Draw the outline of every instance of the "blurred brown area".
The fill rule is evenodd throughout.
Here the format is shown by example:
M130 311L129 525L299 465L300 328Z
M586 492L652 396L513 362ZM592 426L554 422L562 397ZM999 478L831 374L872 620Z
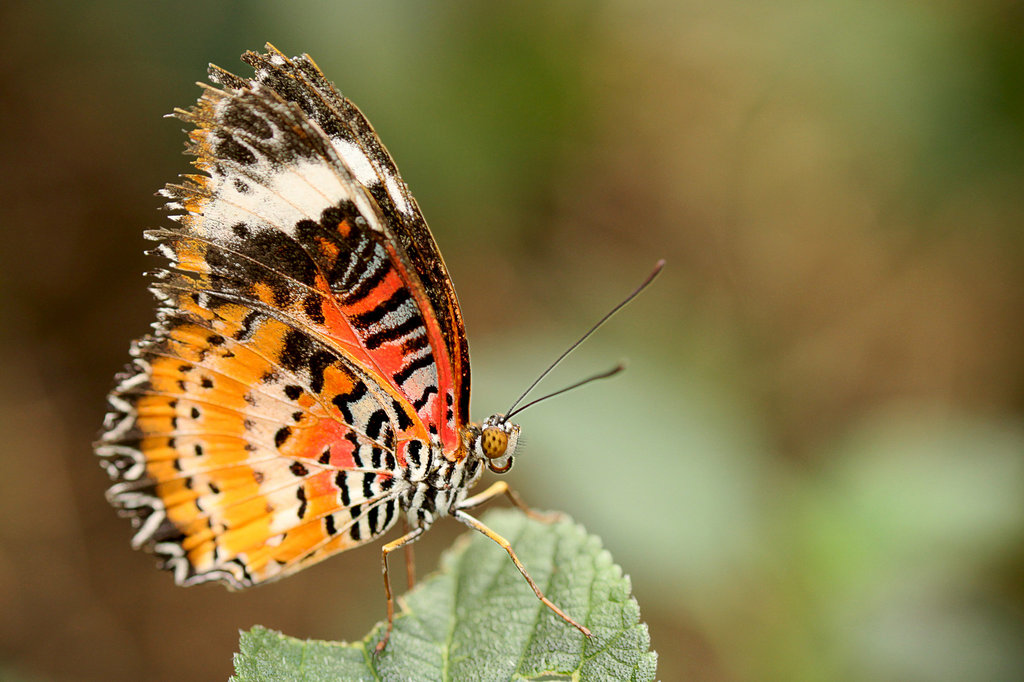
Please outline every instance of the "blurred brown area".
M474 352L475 415L499 408L663 256L670 264L657 284L559 371L566 382L629 355L630 373L522 415L528 446L513 480L529 502L567 511L604 540L633 583L665 680L1015 679L1024 668L1024 427L1024 237L1024 10L1013 2L756 2L481 3L139 3L9 3L0 7L5 46L0 61L0 228L0 436L0 678L18 680L225 679L240 630L258 623L301 637L358 640L383 614L376 550L348 553L280 583L233 595L215 586L181 589L127 544L131 532L102 499L107 481L91 453L113 377L152 318L141 229L163 221L154 191L187 169L179 123L159 117L194 100L208 61L245 73L237 56L270 40L287 53L308 52L374 123L425 211L458 288ZM422 574L459 530L441 522L418 551Z

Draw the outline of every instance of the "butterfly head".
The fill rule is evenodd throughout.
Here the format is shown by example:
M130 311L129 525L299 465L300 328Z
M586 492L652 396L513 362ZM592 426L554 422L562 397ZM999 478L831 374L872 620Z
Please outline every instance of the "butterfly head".
M493 415L487 419L475 430L471 444L474 454L486 460L489 469L495 473L505 473L510 469L513 463L513 458L520 432L519 425L509 422L504 415Z

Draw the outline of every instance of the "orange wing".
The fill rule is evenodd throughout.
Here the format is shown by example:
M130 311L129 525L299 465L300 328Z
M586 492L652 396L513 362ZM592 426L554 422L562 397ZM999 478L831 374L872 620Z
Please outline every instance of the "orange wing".
M468 364L457 306L444 271L432 239L388 156L359 112L329 85L307 57L289 61L275 51L266 56L247 55L257 66L257 78L247 82L211 66L211 77L226 89L207 88L194 109L176 114L193 125L190 149L201 172L163 191L177 226L148 232L172 266L158 273L154 291L161 303L153 333L133 346L133 360L110 396L111 409L97 451L115 482L107 496L138 528L134 543L158 553L183 585L219 578L238 588L281 576L385 533L401 513L402 499L423 463L418 453L436 443L451 460L464 456L459 418L468 402Z

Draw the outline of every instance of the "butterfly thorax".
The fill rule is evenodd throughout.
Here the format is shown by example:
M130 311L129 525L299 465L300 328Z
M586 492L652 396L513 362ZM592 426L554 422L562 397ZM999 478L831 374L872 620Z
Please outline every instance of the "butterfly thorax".
M399 500L410 526L428 528L436 518L445 516L458 507L482 476L484 465L496 473L505 473L511 469L520 429L518 425L506 421L502 415L493 415L482 424L471 424L463 429L464 456L456 459L447 458L438 444L432 448L419 441L410 441L404 450L409 465L407 481L409 486Z

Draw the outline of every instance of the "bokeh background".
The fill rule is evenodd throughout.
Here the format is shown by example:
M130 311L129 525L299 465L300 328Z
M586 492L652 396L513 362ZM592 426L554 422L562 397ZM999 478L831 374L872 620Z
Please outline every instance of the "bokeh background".
M187 168L180 123L159 117L194 100L209 61L246 73L237 55L271 41L288 54L307 52L376 125L428 217L460 294L474 355L474 415L501 411L544 366L664 257L669 263L658 283L569 359L544 385L552 389L629 357L629 372L523 413L526 447L511 479L531 504L567 511L598 536L629 573L666 680L1007 680L1024 678L1024 316L1024 8L1008 0L871 0L515 2L100 2L3 3L0 13L0 229L0 678L16 680L226 679L240 629L259 623L301 637L360 639L383 614L377 551L347 553L281 583L234 595L214 585L183 590L128 545L130 531L102 499L107 482L90 451L113 377L152 318L142 229L162 221L154 191ZM427 572L460 529L441 522L418 548L420 572Z

